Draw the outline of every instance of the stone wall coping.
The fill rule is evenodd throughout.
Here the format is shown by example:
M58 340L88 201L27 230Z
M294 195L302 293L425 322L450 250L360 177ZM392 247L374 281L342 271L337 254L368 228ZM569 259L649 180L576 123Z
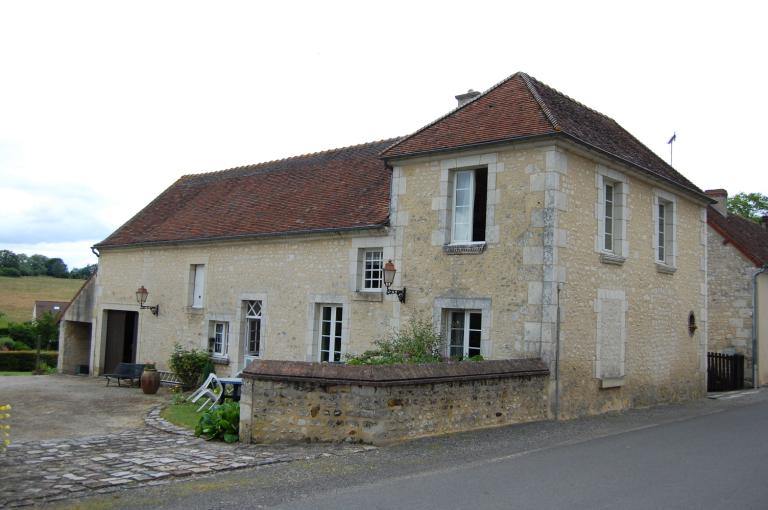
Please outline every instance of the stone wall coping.
M308 362L268 360L254 360L242 373L242 378L249 379L306 382L325 384L346 384L366 386L390 386L413 385L473 380L531 376L546 376L550 374L547 365L539 358L453 362L421 364L404 364L369 366Z

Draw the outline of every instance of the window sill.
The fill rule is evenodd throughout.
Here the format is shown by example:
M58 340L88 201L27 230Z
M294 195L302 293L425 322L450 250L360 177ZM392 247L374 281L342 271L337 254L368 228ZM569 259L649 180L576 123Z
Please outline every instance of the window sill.
M609 377L601 378L600 381L601 385L601 389L606 389L622 387L624 384L624 377L623 376L619 377Z
M374 302L383 302L383 291L376 291L356 291L353 295L353 301Z
M470 255L481 254L485 250L486 242L482 242L460 243L443 245L443 252L448 255Z
M204 312L204 308L186 307L186 312L191 315L202 315Z
M664 263L660 262L656 262L655 265L656 266L656 270L658 273L667 274L673 274L677 271L676 267L670 266Z
M623 265L627 258L611 253L606 253L604 252L600 254L600 261L605 264L618 265Z
M211 362L215 365L229 365L230 361L227 357L223 357L214 355L209 355Z

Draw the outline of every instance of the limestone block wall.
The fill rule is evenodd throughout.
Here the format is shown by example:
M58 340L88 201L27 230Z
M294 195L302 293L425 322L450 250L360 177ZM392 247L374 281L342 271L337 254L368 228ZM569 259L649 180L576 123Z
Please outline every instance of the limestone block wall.
M256 362L244 374L244 385L241 403L241 440L261 443L317 441L336 442L346 441L383 444L422 437L547 419L547 367L538 360L512 360L496 362L468 362L410 366L406 365L377 367L375 372L366 370L374 367L331 366L314 363Z
M91 323L64 320L60 322L58 370L61 373L73 374L77 373L79 365L89 365L91 337Z
M384 231L371 235L340 235L186 245L158 247L103 250L99 262L95 310L93 365L97 372L101 369L105 353L106 309L139 311L137 362L154 361L162 371L167 369L167 360L175 342L186 348L207 349L211 321L223 321L229 324L229 364L217 366L217 372L223 375L235 374L244 367L244 300L261 300L263 308L262 331L263 357L270 359L317 360L317 308L321 303L338 304L344 306L344 326L342 334L342 349L346 352L361 352L371 347L373 340L388 333L392 326L394 296L364 295L357 291L356 258L361 247L382 247L386 258L393 258L391 238ZM191 308L190 266L203 263L206 267L203 308ZM160 315L154 316L147 310L139 310L134 293L141 284L149 290L147 305L160 305Z
M567 197L567 208L558 217L558 228L567 234L567 242L558 255L566 277L561 285L561 325L560 382L561 416L572 416L697 397L705 390L705 358L707 330L706 273L706 219L703 206L623 172L625 197L622 214L626 223L622 257L606 257L600 252L596 238L601 212L598 199L601 165L578 154L567 153L567 173L561 181L562 191ZM654 196L671 197L675 202L674 243L676 251L672 268L656 264L654 252L655 241ZM695 314L698 328L693 336L689 335L687 321L690 312ZM622 170L614 165L613 172Z
M752 277L757 270L754 264L745 257L732 244L725 242L724 237L708 226L709 285L709 350L714 352L737 353L745 355L745 379L752 380L752 328L753 298Z

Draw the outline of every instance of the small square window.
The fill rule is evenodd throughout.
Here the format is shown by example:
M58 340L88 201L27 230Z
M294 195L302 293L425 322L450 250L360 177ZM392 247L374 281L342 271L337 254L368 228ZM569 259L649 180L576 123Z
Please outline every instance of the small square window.
M228 350L228 329L229 324L226 322L221 322L217 321L212 323L212 346L211 344L212 355L216 357L226 357Z
M379 248L375 249L366 249L362 251L361 290L377 292L381 290L383 286L383 250Z

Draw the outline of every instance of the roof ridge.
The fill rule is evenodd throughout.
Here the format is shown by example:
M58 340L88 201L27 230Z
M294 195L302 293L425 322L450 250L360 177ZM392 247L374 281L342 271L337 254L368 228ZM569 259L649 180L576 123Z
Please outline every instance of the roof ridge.
M555 88L541 81L534 77L527 75L524 75L532 81L549 89L555 93L559 95L581 107L605 118L618 125L618 122L611 117L577 100ZM538 94L538 91L535 93Z
M248 169L253 169L264 166L278 163L309 158L338 151L342 151L394 141L396 143L405 137L399 137L386 138L378 140L329 149L281 158L228 168L214 171L186 174L182 175L178 180L207 176Z
M561 128L554 114L545 102L532 82L532 80L538 81L523 72L519 72L524 83L544 114L550 122L556 131L561 131Z
M413 132L401 138L380 152L380 155L390 150L406 140L425 130L453 114L478 100L516 76L523 73L518 71L500 81L478 95L462 104L457 106L443 115L437 118Z
M696 185L684 176L670 164L669 164L660 156L634 135L630 131L626 129L613 118L597 110L586 105L553 87L533 77L526 75L531 80L547 88L571 102L606 119L614 124L647 151L661 163L678 174L691 184ZM632 164L639 166L656 175L660 175L658 172L637 163ZM626 159L609 151L608 152L614 156L624 160ZM576 137L584 143L589 143L577 137ZM570 137L575 135L569 133ZM558 126L556 129L561 130Z

